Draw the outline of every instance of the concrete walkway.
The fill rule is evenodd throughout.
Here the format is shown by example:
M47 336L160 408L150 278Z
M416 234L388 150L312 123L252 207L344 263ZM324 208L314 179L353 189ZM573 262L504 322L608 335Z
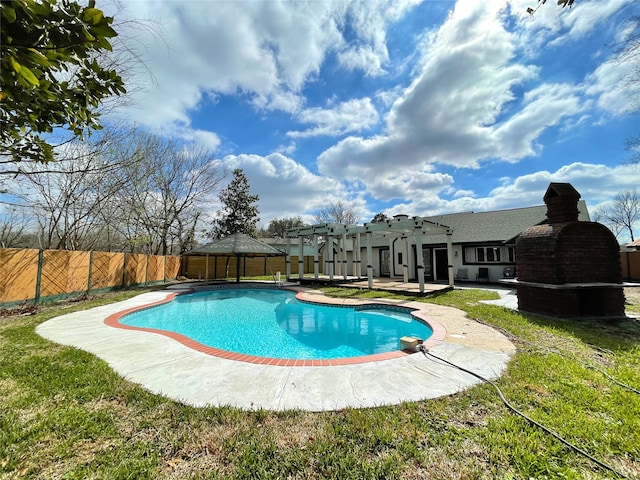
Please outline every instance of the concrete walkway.
M418 283L412 282L407 283L395 278L377 278L373 279L373 290L377 290L391 292L415 294L431 294L440 292L444 292L451 289L449 285L441 283L425 283L424 288L424 292L420 292ZM476 289L489 290L499 294L501 298L494 300L480 301L483 303L506 307L514 310L518 310L518 302L515 288L510 286L504 286L493 284L489 285L476 283L465 282L455 284L453 289ZM368 283L366 279L342 283L335 281L335 285L345 288L349 288L368 289Z
M518 310L518 300L515 288L501 287L488 287L484 289L496 292L501 298L494 300L482 300L479 302L483 303L498 306L500 306L514 310ZM469 287L472 288L478 288L476 287Z
M420 400L454 394L479 382L477 378L419 353L382 361L337 366L311 367L287 367L240 362L206 354L192 349L161 334L109 327L104 322L105 318L117 312L161 301L175 292L161 291L146 293L125 301L56 317L36 327L37 333L50 340L86 350L105 360L119 374L153 392L193 406L232 406L244 409L286 410L291 409L317 411L380 406ZM434 354L488 378L495 378L501 375L515 349L508 339L495 330L466 318L463 312L452 308L416 302L386 300L378 302L420 308L429 321L446 329L443 340L428 350ZM300 296L304 299L320 302L345 304L372 303L377 301L330 299L316 290L302 289Z

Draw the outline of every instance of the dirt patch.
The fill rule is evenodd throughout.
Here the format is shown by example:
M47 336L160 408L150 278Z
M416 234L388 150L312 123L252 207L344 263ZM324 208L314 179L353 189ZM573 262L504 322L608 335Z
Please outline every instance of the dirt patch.
M8 309L0 309L0 318L12 317L21 316L33 315L38 312L38 307L34 305L23 305Z
M633 288L624 288L625 302L626 304L638 307L640 307L640 287Z

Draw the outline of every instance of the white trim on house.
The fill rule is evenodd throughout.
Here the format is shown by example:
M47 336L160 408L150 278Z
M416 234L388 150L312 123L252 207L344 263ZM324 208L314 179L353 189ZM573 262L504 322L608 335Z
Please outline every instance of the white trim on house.
M328 273L329 279L333 280L335 276L341 276L346 279L351 266L352 274L360 279L364 274L368 279L370 288L372 288L373 277L382 272L385 265L381 265L382 253L375 259L373 253L374 246L378 251L385 251L379 244L387 244L390 252L394 254L389 257L389 269L392 276L402 277L405 282L409 282L411 266L415 268L422 293L425 279L424 273L423 253L423 238L432 235L444 235L447 239L447 278L449 285L453 285L454 277L452 260L452 230L447 226L419 217L410 218L405 215L396 215L392 219L382 222L372 222L361 225L322 224L307 227L297 227L287 231L287 252L290 252L290 240L298 238L298 243L302 244L305 237L313 236L314 244L321 236L325 244L317 249L327 251L323 256L324 264L323 272ZM366 270L363 272L362 257L362 239L364 235L365 245ZM317 280L320 273L317 261L314 265L314 276ZM290 262L287 258L287 278L290 277ZM303 278L302 270L299 270L299 279ZM326 245L331 245L334 247L327 250ZM412 254L411 247L416 253Z
M366 277L370 279L381 276L418 281L422 290L424 282L446 282L452 286L459 269L467 269L468 280L475 281L481 268L488 268L490 282L504 278L506 268L513 270L516 264L515 245L517 237L529 227L546 222L546 205L485 212L466 212L428 217L409 217L405 215L398 215L384 222L358 225L323 224L291 229L286 234L291 239L313 236L316 251L324 250L322 272L330 277L346 277L349 271L357 278ZM589 221L589 216L585 202L580 199L578 203L579 221ZM315 278L320 274L320 266L316 261ZM387 265L380 265L383 258L390 260ZM333 249L326 249L329 244L335 245Z

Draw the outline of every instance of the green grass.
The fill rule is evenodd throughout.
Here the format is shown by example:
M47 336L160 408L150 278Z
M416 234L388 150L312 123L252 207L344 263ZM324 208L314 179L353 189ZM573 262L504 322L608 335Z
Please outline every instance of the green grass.
M493 387L485 384L445 398L378 408L318 413L298 412L245 412L231 408L193 408L151 393L117 376L106 363L85 352L46 341L34 332L36 325L54 316L122 299L141 291L106 295L86 302L40 308L36 315L0 317L0 478L209 479L352 479L540 479L603 479L616 477L505 408ZM640 478L640 396L607 379L598 369L640 390L640 324L631 320L610 323L555 321L521 314L478 302L494 296L486 291L458 290L423 300L464 309L470 317L496 327L511 337L518 349L504 375L496 382L513 405L630 478ZM372 292L334 288L324 290L327 294L345 297L371 297L416 298Z

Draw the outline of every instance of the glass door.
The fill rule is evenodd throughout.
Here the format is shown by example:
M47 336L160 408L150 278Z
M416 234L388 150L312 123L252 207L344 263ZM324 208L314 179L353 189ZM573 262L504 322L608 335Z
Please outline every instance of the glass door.
M380 276L390 276L390 249L380 249Z
M448 262L447 249L435 249L435 264L436 281L448 281Z
M431 249L423 249L423 254L424 276L425 280L433 280L432 264L431 259L432 255L431 253Z

